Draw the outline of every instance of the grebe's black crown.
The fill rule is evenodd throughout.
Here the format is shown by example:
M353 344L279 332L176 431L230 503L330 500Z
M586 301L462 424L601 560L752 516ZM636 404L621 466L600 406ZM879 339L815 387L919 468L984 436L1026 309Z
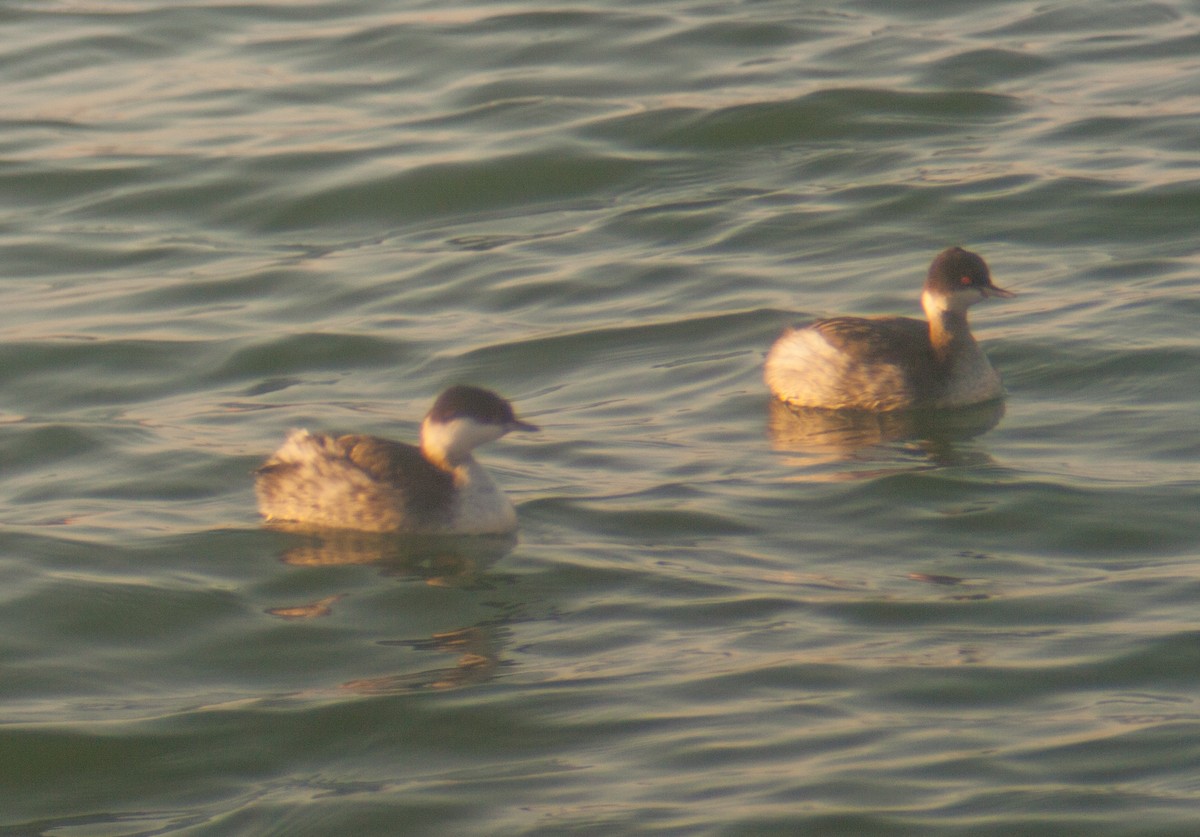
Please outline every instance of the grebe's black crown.
M437 399L430 410L427 417L433 421L448 422L458 418L470 418L481 423L503 425L509 424L515 421L515 415L511 404L502 397L491 391L468 385L455 385L445 390Z
M926 288L936 288L943 291L953 291L967 287L984 288L994 287L987 264L979 255L956 246L943 251L932 261L926 281Z

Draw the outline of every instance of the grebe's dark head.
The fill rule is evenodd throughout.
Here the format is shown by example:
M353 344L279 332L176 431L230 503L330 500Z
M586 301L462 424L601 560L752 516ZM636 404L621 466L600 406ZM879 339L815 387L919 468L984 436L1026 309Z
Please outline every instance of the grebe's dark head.
M475 447L497 439L512 431L537 431L539 427L517 419L511 404L505 399L491 391L467 385L455 385L444 391L437 399L423 421L421 432L421 447L427 457L442 464L454 465L465 460Z
M1011 298L1014 293L994 285L987 264L979 255L959 247L951 247L940 253L931 264L923 291L923 304L928 314L931 310L964 313L969 306L987 297Z

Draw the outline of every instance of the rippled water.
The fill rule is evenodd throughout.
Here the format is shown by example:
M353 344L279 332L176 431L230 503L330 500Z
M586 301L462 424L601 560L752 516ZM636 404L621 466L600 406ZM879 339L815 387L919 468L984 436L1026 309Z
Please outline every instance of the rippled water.
M107 2L30 0L1 11L0 335L0 834L73 836L155 834L1193 834L1200 800L1200 569L1196 227L1200 212L1200 6L1195 3L610 3L520 4ZM521 540L448 545L353 536L309 538L259 528L249 474L290 427L345 428L411 439L433 395L454 380L496 387L544 432L491 446L483 457L520 507ZM980 251L1017 298L978 306L972 321L1009 390L1006 408L917 422L820 423L772 405L759 378L763 352L788 322L826 313L916 313L918 286L931 256L952 242Z

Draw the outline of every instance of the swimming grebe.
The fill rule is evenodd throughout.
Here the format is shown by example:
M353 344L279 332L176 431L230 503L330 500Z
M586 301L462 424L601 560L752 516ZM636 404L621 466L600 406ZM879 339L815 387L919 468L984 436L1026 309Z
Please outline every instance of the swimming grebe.
M979 255L954 246L940 253L930 266L921 301L929 322L903 317L858 318L842 317L820 320L805 327L790 329L775 342L765 359L764 378L772 394L795 407L881 411L908 409L958 407L999 399L1003 393L1000 379L970 332L966 309L985 297L1010 297L1015 294L993 285L986 263Z
M268 522L365 531L452 534L497 534L515 531L517 522L513 506L470 453L475 447L497 439L513 430L534 431L538 427L518 420L510 403L493 392L470 386L456 385L442 392L421 424L420 447L373 436L311 434L304 430L293 430L281 447L257 470L256 489L260 511Z

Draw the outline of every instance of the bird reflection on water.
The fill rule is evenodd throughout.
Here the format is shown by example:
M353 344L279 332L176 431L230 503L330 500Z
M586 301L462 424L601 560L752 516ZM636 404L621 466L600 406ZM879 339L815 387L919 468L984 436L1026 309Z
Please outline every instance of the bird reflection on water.
M274 523L269 528L295 536L296 542L285 549L279 559L292 566L377 565L383 575L419 578L434 586L465 586L482 571L509 553L518 542L515 534L461 536L453 535L396 535L346 530L319 530L304 526Z
M768 406L767 434L775 450L790 454L788 463L807 468L858 462L871 467L849 471L814 471L798 478L814 481L854 480L886 475L901 470L916 470L966 464L986 464L992 461L986 453L965 447L963 443L994 428L1005 414L1004 402L999 400L952 410L899 411L875 412L791 407L772 398ZM894 455L898 444L907 456L898 461Z
M361 565L377 566L382 575L420 581L432 587L470 588L481 584L485 570L511 551L518 540L515 535L477 536L393 536L346 530L319 531L275 524L271 528L284 531L295 540L279 557L283 562L293 566L318 567ZM354 679L341 684L340 690L364 694L395 694L427 689L453 689L489 680L501 665L500 650L508 619L503 616L468 626L449 628L422 640L377 640L374 644L403 646L457 656L456 664L421 671ZM333 614L333 606L347 595L335 593L312 602L268 608L265 613L278 618L296 620L327 617Z

